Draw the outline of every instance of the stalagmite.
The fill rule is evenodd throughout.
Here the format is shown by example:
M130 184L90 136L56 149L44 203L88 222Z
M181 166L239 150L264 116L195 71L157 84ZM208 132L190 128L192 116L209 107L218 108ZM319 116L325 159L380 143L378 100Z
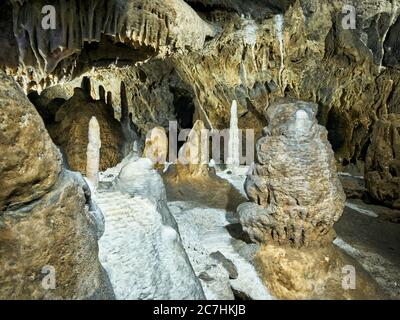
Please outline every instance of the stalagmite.
M208 174L209 151L208 148L209 147L208 140L208 131L205 127L203 121L197 120L194 125L187 138L186 142L180 149L178 153L178 170L181 174L198 175Z
M87 156L86 176L91 183L96 189L98 186L99 174L100 152L101 144L100 131L100 127L96 117L92 117L89 123L88 139Z
M349 258L336 249L332 243L335 236L333 226L342 214L345 202L345 195L337 175L334 154L327 138L327 130L316 121L317 105L300 101L269 106L266 112L268 125L256 146L257 160L245 183L245 190L251 202L241 204L238 209L241 224L252 240L261 244L260 250L255 254L254 263L274 296L281 299L321 299L350 298L364 295L377 296L377 287L373 284L369 284L359 267ZM357 268L357 289L351 292L343 290L343 268L346 264Z
M253 240L262 243L275 243L281 245L286 244L298 247L319 245L331 241L333 231L332 226L340 217L344 207L345 195L337 175L334 154L328 141L326 129L318 124L316 119L317 105L303 102L297 102L270 106L267 112L268 127L264 129L265 135L256 144L257 160L252 170L246 181L245 188L248 198L253 202L242 204L238 209L241 223Z
M148 133L146 139L145 144L145 148L143 153L143 157L151 160L155 164L165 164L166 162L168 150L168 138L166 134L165 129L161 127L155 127Z
M240 155L239 148L240 144L239 133L238 122L237 107L237 103L235 99L232 103L231 110L230 128L229 133L228 151L227 164L230 169L234 170L240 166Z
M208 156L207 147L208 145L204 135L205 135L206 131L204 124L201 120L197 120L194 125L188 136L187 141L182 147L179 151L178 158L179 163L183 165L203 165L208 163Z

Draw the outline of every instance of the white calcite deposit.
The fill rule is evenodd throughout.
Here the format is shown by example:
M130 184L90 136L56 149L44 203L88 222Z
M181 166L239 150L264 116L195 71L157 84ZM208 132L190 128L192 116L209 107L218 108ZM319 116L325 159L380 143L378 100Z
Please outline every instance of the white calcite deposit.
M147 134L145 142L145 148L143 153L143 157L152 160L156 164L165 164L167 160L168 148L168 138L164 128L160 127L155 127Z
M97 198L98 204L104 214L105 220L105 232L99 243L99 254L100 260L108 273L117 299L203 299L204 295L202 287L193 270L182 244L179 232L176 223L167 206L165 191L162 179L152 167L152 162L148 159L136 160L133 156L129 161L124 161L121 171L110 189L100 191Z
M231 107L231 114L229 134L227 164L230 169L233 170L237 169L240 165L240 150L239 152L240 143L238 123L237 106L237 102L234 100Z
M94 187L94 188L98 188L99 175L100 153L101 144L100 133L100 127L96 117L92 117L89 123L88 137L87 156L86 175L88 179Z
M169 203L170 210L176 219L181 233L183 244L197 275L200 279L207 299L213 300L230 299L234 299L234 294L255 300L271 300L272 298L268 290L264 285L248 257L242 252L249 251L257 251L258 245L248 245L242 241L233 238L228 231L228 226L237 222L232 213L219 209L203 207L198 203L192 202L176 201ZM213 257L217 251L222 256L226 258L237 272L237 277L232 278L232 268L227 269L220 261L216 261Z

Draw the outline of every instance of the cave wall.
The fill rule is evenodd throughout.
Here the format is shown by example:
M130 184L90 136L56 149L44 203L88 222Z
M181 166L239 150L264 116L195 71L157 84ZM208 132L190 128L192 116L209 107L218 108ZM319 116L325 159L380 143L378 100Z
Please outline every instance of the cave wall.
M232 100L238 100L239 128L253 128L257 138L266 124L264 113L268 106L278 100L303 100L317 103L319 107L317 118L328 130L328 137L340 165L356 164L362 172L375 123L388 114L399 114L400 96L400 74L398 57L399 1L358 0L321 2L316 0L260 1L189 0L153 1L113 1L69 2L67 7L64 0L54 1L58 14L56 31L43 31L38 26L41 16L38 10L43 4L42 0L27 1L10 1L11 5L3 5L5 12L13 12L13 18L5 16L2 40L10 51L6 60L4 51L0 52L2 67L17 80L26 91L37 90L47 99L61 98L69 99L84 76L90 77L93 84L92 97L98 99L102 88L114 107L116 119L120 118L121 111L120 86L125 83L129 111L142 137L153 127L160 125L167 129L169 120L179 120L181 127L200 118L208 128L226 129L229 124L229 110ZM356 30L346 30L342 27L343 5L355 5L357 17ZM77 18L71 14L71 8L76 8ZM190 112L182 112L186 103ZM19 62L16 67L15 55Z
M284 48L284 68L280 79L281 57L276 21L273 17L261 20L256 18L241 17L236 14L225 12L221 19L221 11L216 10L209 13L207 18L211 21L220 21L224 28L217 41L208 45L206 50L174 58L178 71L187 82L193 84L197 105L201 105L204 110L203 119L218 128L225 128L229 122L229 109L232 99L238 100L241 127L260 128L265 125L263 113L270 103L282 98L297 99L316 102L319 106L319 122L328 128L330 140L340 163L347 164L365 158L365 150L368 146L372 127L376 120L388 113L398 113L400 73L397 68L384 64L392 54L384 49L384 43L397 42L391 38L397 27L395 8L390 7L390 2L354 2L358 10L358 28L354 30L345 30L341 28L343 2L295 1L284 14L283 36ZM384 17L391 17L390 21L376 29L377 20L384 20ZM251 37L257 40L252 42Z
M41 118L15 81L0 71L0 201L0 299L112 299L114 294L107 275L99 261L97 240L104 230L102 215L93 204L89 188L81 175L67 170L62 166L60 152L51 140Z

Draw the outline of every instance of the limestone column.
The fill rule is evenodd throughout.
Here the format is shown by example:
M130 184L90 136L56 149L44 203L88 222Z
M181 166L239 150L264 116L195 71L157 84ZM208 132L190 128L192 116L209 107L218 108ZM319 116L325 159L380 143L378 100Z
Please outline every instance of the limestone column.
M99 174L100 152L101 144L100 131L100 127L96 117L92 117L89 123L88 137L87 156L86 175L88 179L96 189L98 186Z
M239 134L238 122L237 107L237 103L235 99L232 103L231 110L230 128L229 133L228 151L227 164L230 169L234 170L240 166L240 158L239 147L240 143Z

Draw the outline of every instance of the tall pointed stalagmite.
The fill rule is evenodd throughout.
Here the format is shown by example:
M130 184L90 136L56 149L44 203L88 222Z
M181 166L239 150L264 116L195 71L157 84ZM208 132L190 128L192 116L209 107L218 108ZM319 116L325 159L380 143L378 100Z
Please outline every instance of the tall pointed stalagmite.
M229 133L228 151L227 162L228 167L232 170L240 166L240 157L239 148L240 144L239 135L238 121L237 108L237 103L235 99L232 103L231 110L230 128Z
M86 176L91 183L96 189L98 186L99 174L100 152L101 144L100 131L100 127L96 117L92 117L89 123L88 139L87 156Z

